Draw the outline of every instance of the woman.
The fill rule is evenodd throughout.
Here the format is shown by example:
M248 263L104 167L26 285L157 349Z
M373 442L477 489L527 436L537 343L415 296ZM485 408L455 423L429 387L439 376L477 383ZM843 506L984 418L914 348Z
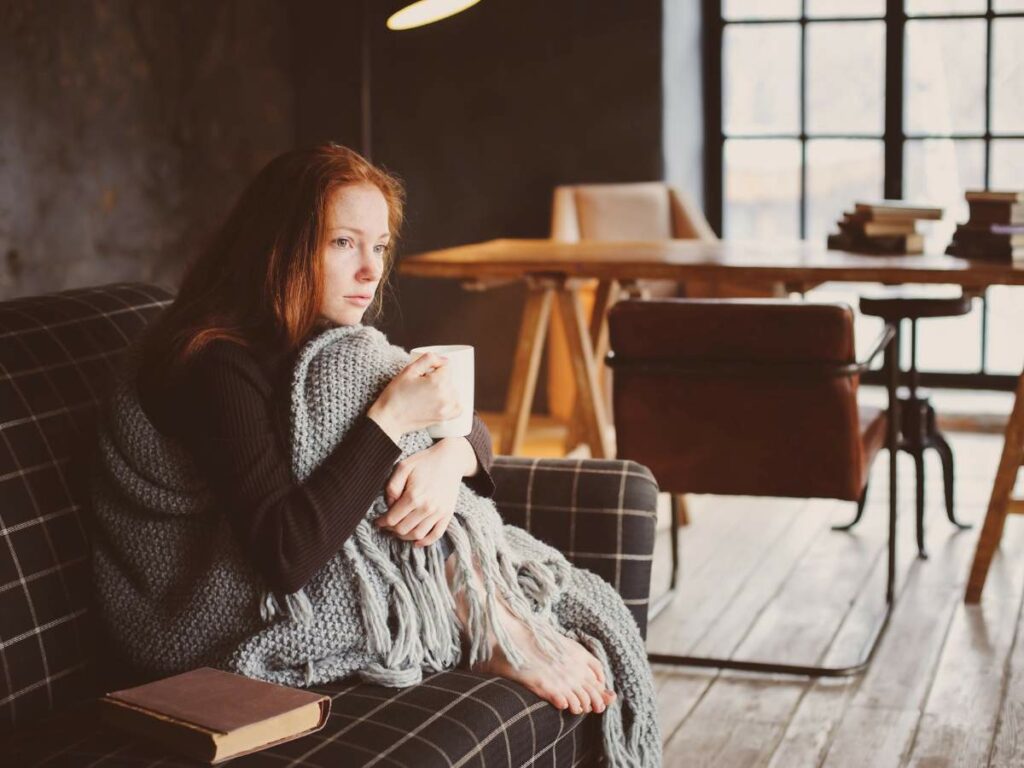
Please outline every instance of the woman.
M376 523L395 537L422 547L440 546L446 555L451 549L446 534L462 481L482 496L492 494L490 436L478 416L468 438L446 438L396 464L401 436L460 413L444 358L427 354L413 361L396 376L315 471L302 481L295 481L288 460L288 393L295 355L310 338L330 327L359 325L368 311L378 309L402 218L402 191L398 181L350 150L330 143L281 155L266 166L247 189L211 245L188 270L173 305L150 327L143 341L137 386L139 403L154 427L186 449L226 516L240 548L271 589L284 594L296 593L341 549L383 487L390 509ZM530 631L498 601L503 622L526 657L526 665L513 665L492 636L492 657L476 668L518 681L559 708L576 712L602 712L616 695L605 688L602 665L576 641L559 636L565 652L557 661L531 641ZM460 591L455 595L460 622L467 622L466 607Z

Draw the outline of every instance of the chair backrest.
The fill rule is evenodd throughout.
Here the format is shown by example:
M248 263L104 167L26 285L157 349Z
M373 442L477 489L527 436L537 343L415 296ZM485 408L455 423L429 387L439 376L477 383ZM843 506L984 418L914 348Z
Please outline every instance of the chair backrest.
M50 711L95 693L96 673L87 520L89 457L99 405L118 354L171 300L171 294L156 286L122 283L0 302L0 560L0 730L32 721Z
M562 241L577 241L582 239L615 241L684 238L717 239L702 213L683 192L663 182L640 182L636 183L568 185L556 187L553 200L551 238Z
M858 377L848 372L855 359L852 310L847 305L765 300L667 300L619 302L610 312L610 342L614 357L614 416L619 457L634 460L651 468L662 490L673 492L858 499L863 484L865 459L861 442L857 402Z

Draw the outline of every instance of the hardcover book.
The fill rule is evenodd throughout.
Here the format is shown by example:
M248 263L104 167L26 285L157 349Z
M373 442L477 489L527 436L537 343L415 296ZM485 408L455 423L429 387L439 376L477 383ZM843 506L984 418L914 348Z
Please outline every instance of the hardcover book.
M860 201L855 203L855 212L868 214L872 220L886 220L897 219L902 220L919 219L934 220L941 219L943 208L896 199L886 199L875 201Z
M330 710L330 698L317 693L286 687L207 667L203 667L136 687L109 693L100 700L101 715L107 722L158 742L168 749L211 764L269 747L315 731L323 727Z

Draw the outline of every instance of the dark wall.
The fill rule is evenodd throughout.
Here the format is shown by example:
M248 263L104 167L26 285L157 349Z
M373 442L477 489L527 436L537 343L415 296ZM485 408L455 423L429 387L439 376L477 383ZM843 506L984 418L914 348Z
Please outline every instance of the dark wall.
M552 190L559 183L649 180L662 178L661 0L485 0L462 14L422 29L393 33L383 27L388 3L374 4L371 72L373 158L404 177L408 193L408 222L401 249L403 253L500 237L547 237ZM469 294L450 282L400 278L397 282L399 310L392 305L386 321L392 337L405 345L461 342L478 348L478 406L487 409L502 408L524 290L516 286Z
M295 124L287 17L279 0L111 0L88 2L77 0L0 0L0 258L0 299L116 280L147 280L174 287L187 258L198 250L247 182L268 159L293 145Z
M486 0L449 20L400 34L385 30L384 19L397 3L380 0L0 0L0 298L126 279L176 285L185 263L201 248L246 183L269 158L295 145L329 138L365 151L405 179L409 200L401 254L502 236L543 237L548 234L551 191L558 183L645 180L662 178L662 0ZM406 346L456 341L474 344L479 350L478 406L502 408L522 300L522 288L512 286L473 295L448 282L398 279L382 323L395 341Z

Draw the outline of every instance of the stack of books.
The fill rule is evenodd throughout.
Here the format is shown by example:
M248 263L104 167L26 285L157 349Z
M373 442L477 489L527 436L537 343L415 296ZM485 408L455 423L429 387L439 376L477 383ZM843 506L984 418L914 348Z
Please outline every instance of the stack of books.
M972 190L965 193L969 208L969 219L967 223L957 225L952 241L946 249L945 253L966 258L1008 263L1024 261L1024 191L1008 191Z
M923 253L924 247L923 235L917 231L917 220L936 220L942 218L943 208L900 200L887 200L856 202L853 212L845 212L841 220L837 222L840 232L828 235L827 247L831 249L873 254L908 254Z

